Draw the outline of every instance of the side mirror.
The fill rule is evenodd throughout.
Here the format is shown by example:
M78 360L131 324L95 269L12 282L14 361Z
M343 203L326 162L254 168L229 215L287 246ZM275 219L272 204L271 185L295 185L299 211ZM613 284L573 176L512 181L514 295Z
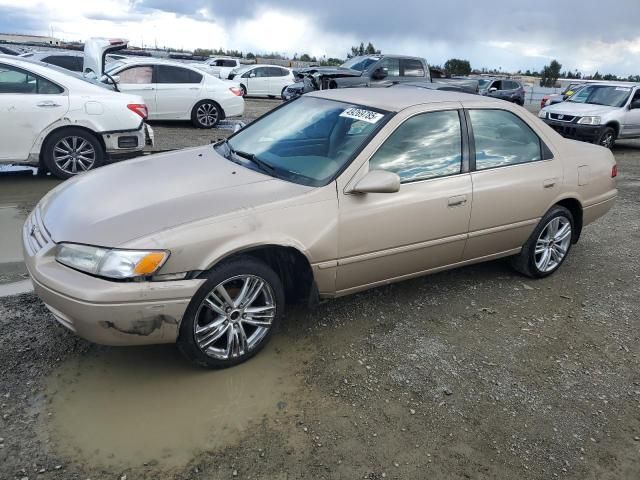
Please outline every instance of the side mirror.
M361 180L360 179L352 190L353 193L394 193L399 191L400 187L400 177L395 173L383 170L370 170Z
M635 109L640 109L640 99L637 99L632 101L629 107L630 110Z
M386 78L388 75L388 69L383 67L378 67L373 73L372 77L375 79L380 80Z
M255 72L251 72L249 75L249 78L253 78L256 77L256 73Z
M498 89L496 87L492 87L489 89L489 93L492 93L497 91Z

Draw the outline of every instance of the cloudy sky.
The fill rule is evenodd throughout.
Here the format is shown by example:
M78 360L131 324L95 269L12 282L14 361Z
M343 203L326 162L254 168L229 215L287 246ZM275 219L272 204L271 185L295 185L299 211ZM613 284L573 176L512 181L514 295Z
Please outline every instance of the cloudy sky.
M452 57L469 59L474 68L493 67L507 71L539 69L555 57L567 69L591 73L597 71L621 75L640 74L640 0L584 0L577 2L538 0L504 0L497 2L470 0L444 0L433 2L418 0L377 1L371 0L178 0L0 0L0 33L52 34L66 40L83 40L92 36L125 37L134 45L165 46L188 49L221 47L255 52L306 53L344 58L351 45L371 41L384 52L424 56L431 64L440 64Z

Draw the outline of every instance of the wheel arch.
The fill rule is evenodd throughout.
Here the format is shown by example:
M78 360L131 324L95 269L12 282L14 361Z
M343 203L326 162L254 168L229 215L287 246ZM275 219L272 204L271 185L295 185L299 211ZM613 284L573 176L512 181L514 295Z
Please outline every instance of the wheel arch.
M554 205L559 205L564 207L568 209L571 213L573 217L574 221L574 230L572 238L572 243L577 243L581 235L582 230L583 226L583 207L581 202L577 198L573 197L567 197L557 201Z
M44 165L44 147L51 136L63 130L68 129L75 129L82 130L90 134L97 139L103 150L103 154L107 155L106 154L106 146L104 140L101 135L96 132L87 126L76 124L71 125L67 124L63 124L65 125L60 125L48 131L39 141L39 150L38 157L40 166Z
M194 113L197 106L203 102L211 102L215 104L219 110L221 114L219 120L223 120L226 118L226 114L219 102L211 98L207 97L208 98L202 98L197 100L193 105L190 112L190 117L192 117Z
M616 139L619 137L620 131L620 125L618 121L613 120L608 122L604 125L604 127L608 127L613 128L613 129L615 133Z
M252 257L262 261L272 268L279 277L283 284L285 292L285 299L287 304L302 303L314 306L318 301L318 291L310 261L302 251L294 246L274 244L262 244L231 252L220 258L206 270L198 276L203 279L213 267L244 256Z

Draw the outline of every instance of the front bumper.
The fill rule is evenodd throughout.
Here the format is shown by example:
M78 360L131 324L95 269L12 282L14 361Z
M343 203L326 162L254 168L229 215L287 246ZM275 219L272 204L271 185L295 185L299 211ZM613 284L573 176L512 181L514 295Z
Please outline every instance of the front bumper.
M180 323L190 301L204 280L191 280L164 282L113 282L90 276L59 264L55 259L55 244L42 222L37 209L29 217L23 230L24 259L36 292L59 323L91 342L108 345L137 345L167 343L174 343L177 339Z
M584 125L571 122L565 122L548 119L543 119L543 121L561 135L566 138L584 141L593 143L598 139L601 133L602 127L601 125Z

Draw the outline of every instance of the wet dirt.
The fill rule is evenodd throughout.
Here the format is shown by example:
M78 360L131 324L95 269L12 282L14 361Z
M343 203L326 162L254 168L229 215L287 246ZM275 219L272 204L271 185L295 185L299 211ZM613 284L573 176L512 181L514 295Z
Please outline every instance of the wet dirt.
M86 462L108 468L134 468L152 464L161 468L183 466L198 454L236 442L250 426L294 403L301 379L299 368L301 356L308 356L299 348L294 356L281 337L271 343L260 355L260 361L250 361L232 369L209 371L191 366L179 355L174 346L103 349L82 358L72 358L53 372L46 392L51 401L47 408L53 413L47 425L48 434L58 453L73 462Z

